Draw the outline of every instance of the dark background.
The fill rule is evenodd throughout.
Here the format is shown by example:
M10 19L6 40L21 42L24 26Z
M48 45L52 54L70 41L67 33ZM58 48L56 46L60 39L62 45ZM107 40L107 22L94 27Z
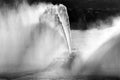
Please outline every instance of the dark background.
M65 5L66 6L67 6L69 17L71 25L71 28L74 29L79 29L86 30L88 28L87 24L94 22L97 20L106 20L108 17L116 15L120 12L120 0L36 0L36 2L42 1L45 2L43 1L48 2L52 2L54 4L60 4L60 3ZM29 0L29 2L30 4L35 3L35 0Z
M70 24L74 26L71 26L71 29L79 29L86 30L88 28L87 24L94 22L97 20L104 20L110 16L113 16L119 13L120 11L120 0L27 0L30 5L40 2L50 2L54 4L60 4L60 3L65 5L67 7L68 11L69 18L70 20ZM13 2L21 2L24 0L1 0L1 4L3 4L3 2L7 4L12 4L13 6ZM79 23L79 26L76 25Z

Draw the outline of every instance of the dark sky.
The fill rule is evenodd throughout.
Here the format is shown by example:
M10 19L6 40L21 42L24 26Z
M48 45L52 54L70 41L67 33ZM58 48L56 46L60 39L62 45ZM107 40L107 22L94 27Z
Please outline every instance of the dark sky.
M76 8L120 8L120 0L28 0L32 3L33 2L39 1L37 2L42 1L56 3L61 3L65 4L65 5L70 7L73 6Z
M82 24L81 30L82 29L86 29L87 27L86 25L90 23L95 22L97 20L102 19L100 20L105 20L107 18L111 16L113 16L119 13L120 11L120 0L40 0L42 1L51 2L55 4L57 4L61 3L65 5L66 6L67 6L69 17L70 18L70 22L71 24L79 21L80 19ZM79 27L73 27L72 28L76 29Z
M26 0L30 3L28 4L32 4L40 2L50 2L54 4L60 4L60 3L65 5L67 7L69 18L71 24L75 22L78 22L80 19L81 21L83 24L83 25L87 25L87 24L95 21L99 19L102 19L103 20L110 16L112 16L118 14L120 11L120 0ZM2 2L4 2L8 4L12 3L16 1L19 1L20 2L24 0L0 0L0 3L3 4ZM85 28L84 26L83 28Z

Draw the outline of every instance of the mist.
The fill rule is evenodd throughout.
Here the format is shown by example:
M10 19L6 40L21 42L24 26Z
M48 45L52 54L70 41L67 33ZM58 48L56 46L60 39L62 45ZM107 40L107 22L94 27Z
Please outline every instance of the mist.
M29 3L23 2L24 3L20 3L17 7L12 6L12 7L7 6L1 7L0 12L0 74L1 78L7 78L11 79L16 78L27 75L28 74L34 73L38 73L40 77L42 74L42 76L46 75L47 78L48 73L43 75L44 72L48 71L50 72L51 71L52 76L56 75L55 74L53 67L57 65L58 67L62 65L61 62L62 64L63 59L67 57L69 53L68 46L67 42L66 41L65 34L62 27L67 24L62 20L63 16L63 15L58 14L57 11L60 7L61 8L65 10L65 6L61 5L53 5L49 3L40 3L32 5L27 4ZM57 70L57 66L56 68L55 70ZM56 63L59 62L60 64ZM52 72L51 70L52 67Z
M56 12L52 11L52 9L50 14L44 11L48 9L48 8L53 9L53 5L49 3L39 3L31 5L25 2L21 2L23 3L17 4L15 2L15 6L10 7L6 5L0 8L0 71L1 77L5 78L18 78L22 77L21 79L24 80L29 78L23 76L27 76L25 75L31 76L30 78L36 77L39 79L41 76L49 78L60 78L58 77L67 78L72 78L73 76L73 80L74 80L74 76L79 75L79 76L83 75L100 74L116 75L120 73L119 60L120 34L120 17L118 16L111 17L110 24L104 23L103 21L99 20L95 22L88 25L89 27L91 27L86 30L70 30L70 33L69 32L68 32L64 33L63 28L62 30L61 26L66 26L65 24L66 19L64 17L61 21L60 18L61 16L57 13L58 21L54 18L57 16L51 14ZM73 41L71 43L72 45L68 47L68 42L65 37L66 33L67 33L67 38L71 32L71 38L69 38ZM72 53L69 53L69 50L71 46ZM82 24L79 22L75 24ZM12 77L9 76L11 73ZM57 4L54 9L56 9ZM34 73L38 75L33 75ZM55 24L57 24L57 28L56 26ZM72 56L71 58L69 57ZM62 60L63 57L63 62Z
M85 30L79 30L81 29L76 30L72 30L72 48L74 49L74 53L76 53L76 58L73 65L73 70L72 70L75 75L77 74L79 75L78 78L81 75L111 75L115 75L119 74L120 71L118 70L120 69L119 64L119 55L120 49L119 51L120 31L120 17L118 16L116 16L111 18L111 23L104 23L104 21L100 20L99 21L98 25L96 25L96 23L97 21L93 23L89 26L89 29Z

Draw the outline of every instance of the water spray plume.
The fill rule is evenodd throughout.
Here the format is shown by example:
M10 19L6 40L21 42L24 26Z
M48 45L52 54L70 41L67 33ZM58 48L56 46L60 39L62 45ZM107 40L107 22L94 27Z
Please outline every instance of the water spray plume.
M61 4L59 5L54 5L45 3L41 3L33 5L30 6L30 5L25 2L24 2L20 4L15 8L9 8L8 6L4 6L6 7L0 9L0 50L1 48L0 55L0 59L1 57L0 64L0 73L6 73L6 74L19 72L22 74L21 72L27 72L35 70L46 70L52 64L56 65L55 62L56 64L55 60L58 61L62 60L62 58L64 59L63 62L69 56L71 52L70 37L70 31L69 18L67 14L67 10L65 6Z

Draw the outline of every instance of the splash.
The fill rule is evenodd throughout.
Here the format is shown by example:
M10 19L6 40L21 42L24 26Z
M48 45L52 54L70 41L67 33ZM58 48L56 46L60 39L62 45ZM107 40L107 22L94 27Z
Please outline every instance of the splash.
M38 69L39 70L45 70L49 68L49 66L52 67L54 67L50 65L56 63L56 58L59 62L62 58L66 59L66 56L68 56L70 52L71 48L70 47L70 35L69 22L69 18L68 18L65 6L61 5L55 5L43 3L38 3L40 4L30 6L30 5L26 3L22 3L16 8L10 8L6 7L2 9L0 9L0 42L1 40L0 47L1 51L0 52L0 73L10 73L25 72Z

